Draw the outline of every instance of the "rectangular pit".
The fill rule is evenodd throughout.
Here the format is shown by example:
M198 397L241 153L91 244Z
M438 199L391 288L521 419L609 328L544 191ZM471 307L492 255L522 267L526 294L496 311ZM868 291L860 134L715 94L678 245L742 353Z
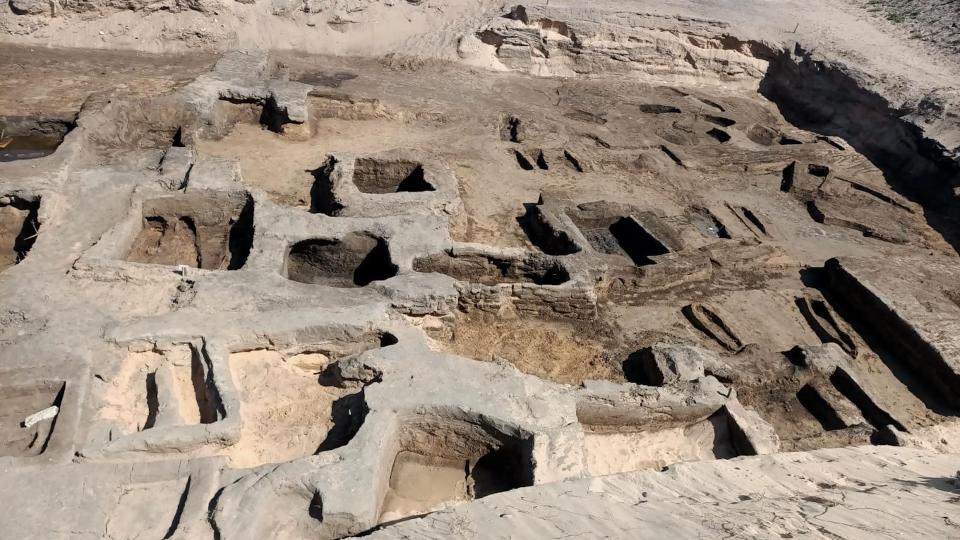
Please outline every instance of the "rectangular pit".
M584 436L587 472L592 476L607 475L639 470L658 469L679 462L733 458L739 455L731 438L728 415L720 412L704 420L689 425L649 431L624 429L611 430L598 426L585 426Z
M210 270L236 270L244 265L252 247L254 224L254 202L248 194L199 193L147 200L143 204L143 221L142 228L130 247L126 260L132 262L175 266L180 265Z
M407 160L390 160L371 158L356 158L354 165L353 182L362 193L373 194L385 194L403 192L414 192L435 191L435 187L426 180L423 166L419 163Z
M424 415L404 423L399 433L399 450L395 456L381 507L379 523L388 523L412 516L423 514L461 502L533 484L532 438L527 435L505 433L497 428L472 421Z
M74 126L73 121L8 116L0 118L0 162L6 162L40 158L53 154L62 142L65 136Z
M667 254L671 251L632 216L613 216L591 217L573 215L571 217L594 250L602 254L623 256L628 258L637 266L643 266L656 263L651 257Z
M230 354L230 368L240 399L241 434L238 442L225 450L232 467L242 468L253 467L268 463L282 463L342 446L347 443L362 423L366 408L361 389L343 388L321 384L320 373L337 357L329 352L303 352L289 355L271 350L261 349Z

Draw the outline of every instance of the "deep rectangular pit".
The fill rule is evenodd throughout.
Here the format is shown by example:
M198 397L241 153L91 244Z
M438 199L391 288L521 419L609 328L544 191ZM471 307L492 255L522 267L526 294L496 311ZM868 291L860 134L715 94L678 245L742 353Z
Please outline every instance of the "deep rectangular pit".
M838 413L833 407L818 391L814 386L809 384L804 386L797 392L796 396L799 401L820 423L825 430L835 430L847 427Z
M0 387L0 401L3 405L0 409L0 456L21 457L30 457L37 456L45 452L56 425L59 414L28 427L24 426L23 421L29 416L53 406L59 407L62 403L66 383L62 381L45 381L31 384Z
M211 270L235 270L241 268L246 261L252 246L254 223L253 217L254 205L252 198L247 195L213 194L196 194L156 199L143 202L143 227L134 241L126 258L129 262L169 265L173 266L180 265Z
M522 217L517 218L517 222L527 235L531 242L546 254L555 256L572 254L581 251L580 246L563 230L555 226L553 222L546 216L537 204L525 204L526 212Z
M392 261L388 246L385 240L364 233L350 233L340 239L314 239L301 241L292 246L287 256L286 265L288 279L302 283L319 284L336 287L363 287L374 281L384 280L397 275L398 267Z
M38 212L40 203L39 199L30 201L16 197L6 196L8 197L0 197L0 271L17 264L25 258L35 242L39 232Z
M644 430L640 425L631 430L629 426L584 426L586 465L589 475L596 476L648 469L657 469L680 462L731 458L740 455L732 438L729 416L723 411L699 422L653 430Z
M418 272L435 272L445 274L462 281L487 285L494 285L502 283L533 283L539 285L558 285L568 281L570 277L565 268L557 261L547 258L531 257L521 260L510 259L483 254L454 254L443 252L414 259L413 269Z
M434 186L427 181L422 164L413 161L403 160L389 160L370 158L357 158L354 167L353 182L361 192L371 194L384 194L402 192L412 192L435 191Z
M651 257L669 253L669 249L633 218L628 216L624 217L619 216L600 218L580 218L571 216L578 227L594 249L599 252L605 254L626 256L637 266L643 266L656 263Z
M395 456L380 514L380 523L386 523L436 510L457 502L480 498L496 493L533 485L532 437L507 434L494 427L467 421L431 416L424 416L404 424L399 434L399 451Z

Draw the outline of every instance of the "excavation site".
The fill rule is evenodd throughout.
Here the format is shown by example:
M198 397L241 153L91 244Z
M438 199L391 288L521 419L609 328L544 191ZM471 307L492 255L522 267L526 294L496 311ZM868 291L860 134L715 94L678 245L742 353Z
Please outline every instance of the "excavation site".
M51 3L11 0L0 13L0 259L0 527L0 538L38 539L641 538L959 538L960 516L960 66L955 48L960 11L946 2L644 2L563 0L529 5L460 0L358 0Z

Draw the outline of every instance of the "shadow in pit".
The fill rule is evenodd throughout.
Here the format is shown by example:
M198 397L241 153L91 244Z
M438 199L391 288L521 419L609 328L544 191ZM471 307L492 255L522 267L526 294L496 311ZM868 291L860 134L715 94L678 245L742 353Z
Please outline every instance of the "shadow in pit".
M835 295L829 286L829 280L824 268L809 268L800 271L801 279L804 285L818 290L840 317L844 319L886 366L894 377L898 380L931 411L944 416L958 416L959 411L949 405L945 400L910 364L888 341L896 336L885 336L873 321L867 320ZM842 378L832 378L832 381L845 396L859 406L858 396L854 395L850 385ZM885 413L879 414L872 406L863 411L874 426L878 423L893 423Z
M345 446L356 435L370 410L365 400L365 390L362 389L357 393L347 395L335 401L332 405L332 416L333 424L326 437L313 454L336 449Z
M902 119L906 111L894 109L884 98L864 88L849 75L823 62L814 60L810 54L797 46L794 55L783 53L773 60L760 86L760 93L776 105L786 120L797 127L820 134L841 137L879 169L892 189L922 206L927 223L944 237L956 251L960 252L960 199L953 194L953 187L960 184L960 164L949 157L949 151L939 143L926 137L920 129ZM919 108L934 108L940 105L926 100L920 103Z
M338 162L332 155L321 166L315 169L305 171L313 176L314 180L310 192L310 213L320 213L331 216L338 216L345 206L338 199L333 189L333 183L332 174Z

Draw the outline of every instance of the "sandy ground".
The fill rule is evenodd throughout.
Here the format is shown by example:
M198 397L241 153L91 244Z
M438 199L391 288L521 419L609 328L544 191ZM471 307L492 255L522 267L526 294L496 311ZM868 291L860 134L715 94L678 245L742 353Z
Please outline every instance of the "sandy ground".
M648 469L659 469L672 464L687 461L697 461L731 457L736 454L730 444L724 418L712 418L689 426L665 429L652 432L614 432L610 433L587 431L585 441L585 448L588 472L592 477Z
M189 347L182 346L162 354L155 352L133 353L126 358L104 397L104 405L99 412L100 418L116 423L118 427L116 436L137 432L152 427L159 414L151 410L151 402L164 395L175 396L175 403L164 403L176 416L170 419L180 426L200 423L198 403L192 380L191 353ZM157 380L161 385L165 382L172 384L172 388L159 388Z
M462 461L428 458L407 452L401 452L395 461L391 474L389 488L384 500L380 521L385 524L413 515L417 515L440 509L470 499L467 483L468 479L466 473L467 464Z
M105 96L118 92L130 97L156 95L167 93L184 84L212 65L215 58L213 54L198 52L180 55L160 55L131 51L98 51L94 56L83 50L49 50L42 46L17 46L7 44L0 48L0 65L6 75L0 82L0 113L4 116L22 116L61 117L72 120L90 95ZM73 67L69 74L63 71L63 62L70 62Z
M325 355L302 354L288 360L275 351L258 350L230 355L230 364L232 373L244 404L241 414L243 426L240 442L228 448L226 453L233 467L250 467L268 463L279 463L316 453L332 426L331 413L333 402L344 394L339 389L322 387L317 380Z

